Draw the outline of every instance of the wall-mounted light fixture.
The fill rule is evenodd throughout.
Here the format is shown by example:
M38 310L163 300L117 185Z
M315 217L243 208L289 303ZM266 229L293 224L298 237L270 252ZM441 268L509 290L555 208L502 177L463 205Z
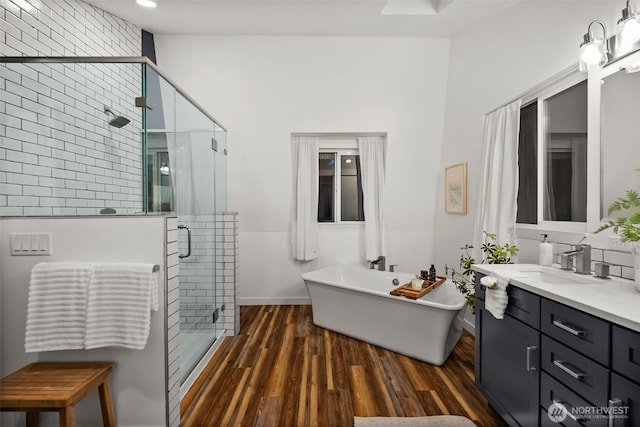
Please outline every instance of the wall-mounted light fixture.
M609 44L605 24L597 20L589 24L587 33L583 36L584 40L580 47L580 57L579 66L581 71L587 71L594 68L601 67L607 63L608 57L608 53L610 53ZM599 24L602 29L602 37L600 38L595 35L592 31L592 26L595 24Z
M620 54L629 52L634 45L640 40L640 15L636 9L636 7L629 4L629 0L626 1L626 6L622 11L622 18L617 22L616 41L616 52Z
M622 11L622 18L617 22L616 33L608 39L606 26L600 20L593 21L589 24L587 34L584 35L584 40L580 46L579 66L581 71L586 71L603 66L610 62L614 61L640 47L640 13L635 5L630 5L630 0L626 0L626 6ZM592 26L597 23L602 29L602 39L592 32ZM612 51L613 45L616 48Z

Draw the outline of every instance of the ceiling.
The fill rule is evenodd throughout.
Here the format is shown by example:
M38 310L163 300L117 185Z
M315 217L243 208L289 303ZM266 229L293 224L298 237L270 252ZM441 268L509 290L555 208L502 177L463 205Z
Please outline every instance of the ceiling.
M154 34L268 35L337 36L395 36L418 37L451 37L469 27L511 7L522 0L157 0L158 6L152 10L138 6L134 0L84 0L89 3L141 27Z

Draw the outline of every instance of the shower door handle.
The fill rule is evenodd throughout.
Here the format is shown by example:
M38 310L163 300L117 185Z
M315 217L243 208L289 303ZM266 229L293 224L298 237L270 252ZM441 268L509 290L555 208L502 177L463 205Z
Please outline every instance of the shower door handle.
M185 255L181 254L179 254L179 258L186 258L190 256L191 254L191 231L189 227L184 225L178 225L178 229L186 229L187 231L187 252Z

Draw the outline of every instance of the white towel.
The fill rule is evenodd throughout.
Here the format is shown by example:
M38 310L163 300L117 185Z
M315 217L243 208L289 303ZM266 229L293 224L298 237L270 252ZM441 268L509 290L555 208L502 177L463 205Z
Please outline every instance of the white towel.
M95 265L89 284L85 348L89 349L110 346L116 346L140 350L145 348L150 330L150 311L158 311L158 285L153 269L153 264L119 263L104 263Z
M506 290L510 279L509 275L504 272L494 272L494 275L490 276L486 276L481 279L481 283L486 286L485 297L485 308L497 319L503 319L508 303L508 295Z
M73 262L55 262L53 263L39 263L33 267L29 284L25 338L25 352L32 352L62 350L82 349L84 344L88 286L93 263Z

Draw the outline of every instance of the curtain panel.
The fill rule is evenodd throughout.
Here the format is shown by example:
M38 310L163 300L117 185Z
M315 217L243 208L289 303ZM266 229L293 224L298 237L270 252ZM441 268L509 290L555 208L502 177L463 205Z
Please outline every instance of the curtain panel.
M318 208L319 162L319 138L314 136L292 136L292 143L292 209L291 242L294 259L302 261L312 260L318 258L318 226L317 222Z
M520 109L522 101L517 100L486 115L483 119L483 155L480 192L473 241L473 257L480 262L481 258L481 246L484 239L483 231L496 234L498 244L510 244L515 245L517 241L515 228L517 209L518 179L518 138L520 122Z
M384 199L385 191L386 144L384 136L365 136L358 139L361 167L363 199L365 223L365 252L367 261L374 261L380 256L385 255Z

